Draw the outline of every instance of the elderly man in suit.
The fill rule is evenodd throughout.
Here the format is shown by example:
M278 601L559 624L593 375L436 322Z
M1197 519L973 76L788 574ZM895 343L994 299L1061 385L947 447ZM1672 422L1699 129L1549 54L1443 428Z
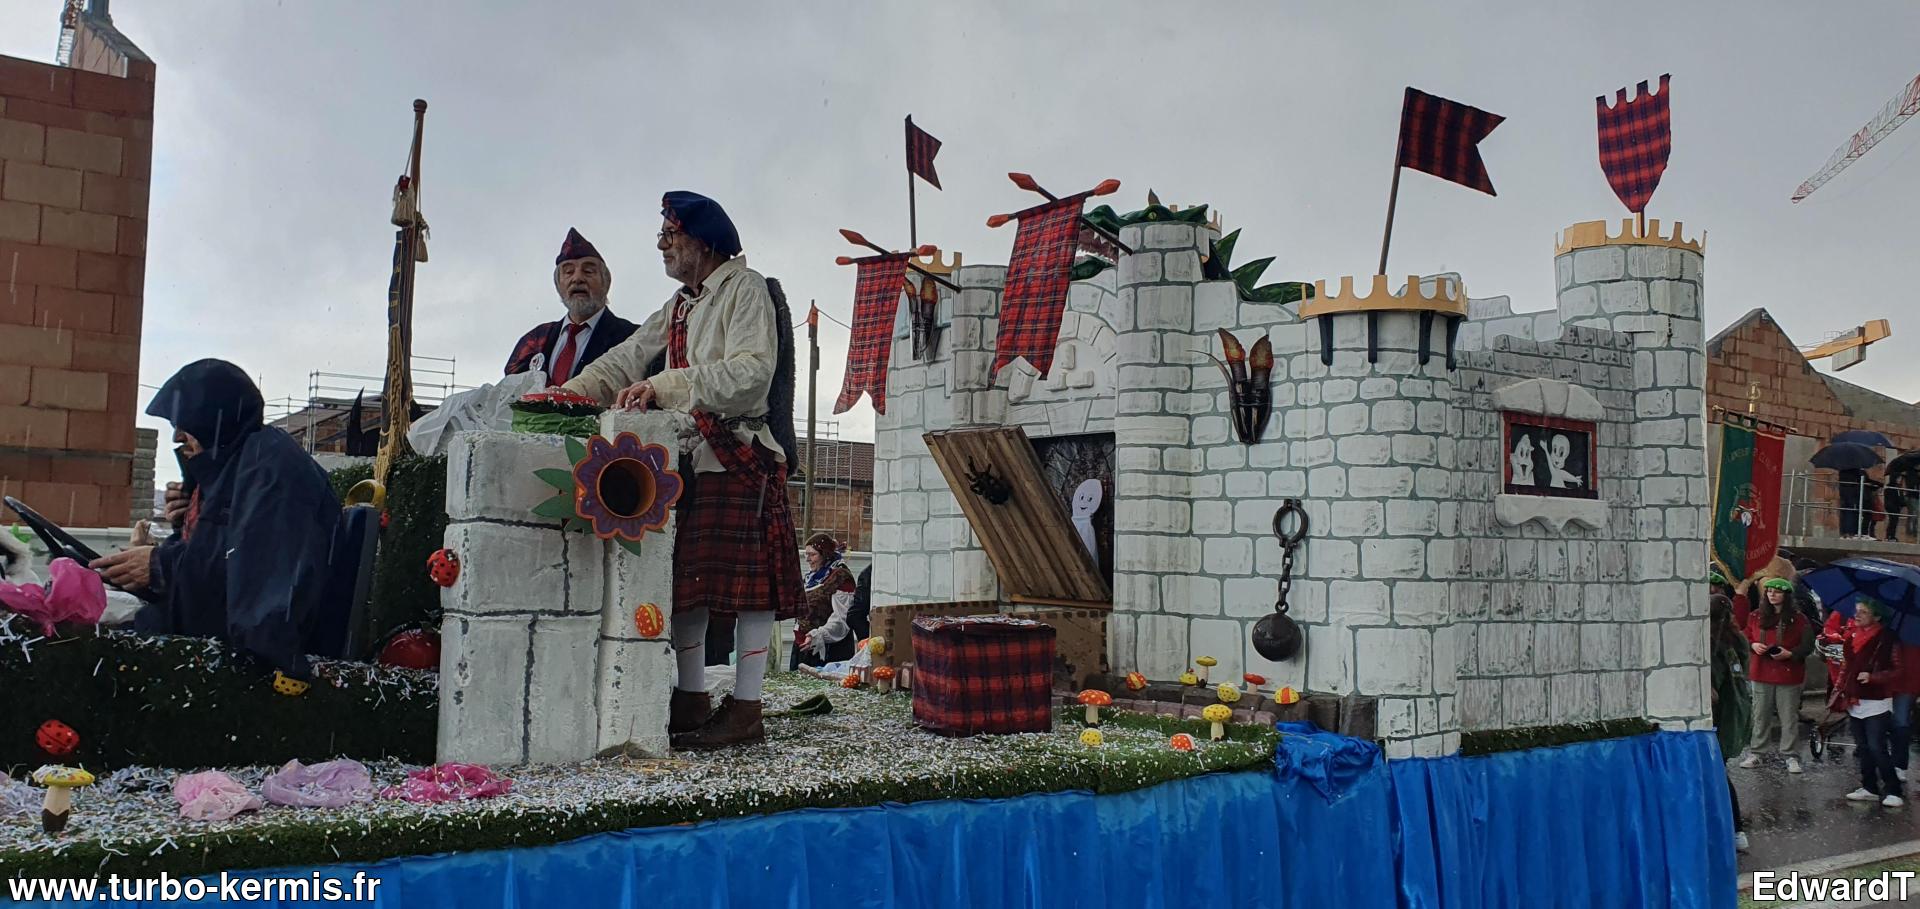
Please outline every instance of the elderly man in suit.
M559 385L579 374L588 365L629 338L638 326L617 316L607 306L612 273L594 246L571 227L555 262L554 284L567 313L566 318L536 326L517 342L503 374L513 375L531 370L536 355L541 356L551 384Z

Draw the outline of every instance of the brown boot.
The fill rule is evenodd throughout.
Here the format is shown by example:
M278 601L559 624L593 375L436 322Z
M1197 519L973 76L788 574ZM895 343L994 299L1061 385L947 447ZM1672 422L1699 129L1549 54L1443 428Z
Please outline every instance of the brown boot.
M672 690L670 701L670 714L668 730L671 736L694 731L704 726L713 714L710 694L706 692L689 692L676 688Z
M761 743L765 738L762 720L762 702L737 700L730 696L724 698L720 708L705 725L694 731L672 736L671 747L678 750L711 750L737 745Z

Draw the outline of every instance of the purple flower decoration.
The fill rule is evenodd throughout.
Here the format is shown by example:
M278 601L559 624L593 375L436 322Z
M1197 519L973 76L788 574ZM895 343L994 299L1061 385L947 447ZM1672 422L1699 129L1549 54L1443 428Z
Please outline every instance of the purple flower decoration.
M632 432L623 432L611 440L599 435L587 439L587 456L573 467L575 512L590 523L597 538L639 541L647 531L664 530L670 508L682 494L682 480L676 471L667 468L668 450L662 445L643 444Z

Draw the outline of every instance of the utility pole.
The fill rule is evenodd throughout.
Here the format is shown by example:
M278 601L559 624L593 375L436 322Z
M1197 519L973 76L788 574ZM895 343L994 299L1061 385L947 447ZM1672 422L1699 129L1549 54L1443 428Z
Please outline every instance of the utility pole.
M814 502L816 455L817 377L819 366L818 327L819 316L816 301L810 301L810 310L807 318L809 353L809 397L807 421L806 474L804 489L805 502L803 512L804 533L802 543L812 537L814 525Z

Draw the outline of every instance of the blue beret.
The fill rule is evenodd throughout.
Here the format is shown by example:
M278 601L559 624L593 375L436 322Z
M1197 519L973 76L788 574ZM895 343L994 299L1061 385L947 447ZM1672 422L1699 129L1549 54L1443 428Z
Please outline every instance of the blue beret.
M731 257L741 252L742 248L737 231L732 221L718 202L699 194L687 191L674 191L664 194L662 216L677 224L687 234L705 243L724 257Z

